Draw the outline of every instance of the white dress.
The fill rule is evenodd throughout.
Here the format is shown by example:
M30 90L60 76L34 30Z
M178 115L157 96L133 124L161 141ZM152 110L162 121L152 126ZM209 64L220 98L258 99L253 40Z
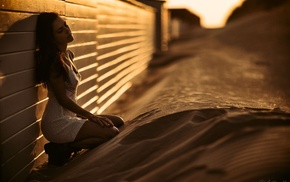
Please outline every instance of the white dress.
M42 132L46 139L51 142L58 143L66 143L73 142L75 139L77 134L82 126L87 120L76 116L76 114L65 108L60 105L56 98L54 94L48 84L48 95L49 99L47 104L42 118L41 125ZM68 68L68 72L70 83L66 82L65 84L66 90L66 95L72 100L76 103L76 92L78 85L80 81L80 74L75 72L73 68L72 56L67 56L69 60L66 61L65 64ZM72 54L70 51L66 54Z

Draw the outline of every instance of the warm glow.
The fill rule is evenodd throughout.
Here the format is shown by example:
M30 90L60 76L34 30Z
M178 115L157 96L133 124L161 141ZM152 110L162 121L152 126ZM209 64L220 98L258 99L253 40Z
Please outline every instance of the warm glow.
M167 7L170 8L186 8L190 10L195 14L201 18L201 25L206 28L216 28L223 27L225 24L228 17L236 7L240 6L244 1L245 0L167 0Z

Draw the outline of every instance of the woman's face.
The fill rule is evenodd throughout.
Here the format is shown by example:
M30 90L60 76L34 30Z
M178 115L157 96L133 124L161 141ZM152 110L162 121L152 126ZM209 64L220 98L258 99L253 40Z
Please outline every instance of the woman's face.
M69 27L66 23L62 18L58 17L52 24L53 29L53 33L55 41L57 45L63 45L73 41L74 39L71 33L71 31Z

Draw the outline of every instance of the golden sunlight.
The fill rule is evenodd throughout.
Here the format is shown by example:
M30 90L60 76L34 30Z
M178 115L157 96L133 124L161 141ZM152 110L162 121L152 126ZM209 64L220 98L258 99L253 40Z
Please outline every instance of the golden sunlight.
M201 21L201 25L205 28L219 28L225 26L226 21L229 16L235 8L241 6L244 1L245 0L167 0L167 7L170 8L186 8L193 12L195 14L200 17Z

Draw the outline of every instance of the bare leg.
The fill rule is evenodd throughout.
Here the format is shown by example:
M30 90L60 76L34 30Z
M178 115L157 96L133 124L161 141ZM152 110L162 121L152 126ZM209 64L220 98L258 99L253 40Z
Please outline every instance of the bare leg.
M107 141L116 136L119 132L119 130L115 127L102 127L96 123L95 123L88 121L84 123L84 124L78 133L76 137L74 142L70 144L73 147L91 149L89 148L93 148Z
M49 163L60 166L66 163L69 158L70 158L71 154L73 151L77 151L79 149L91 149L107 141L116 136L119 132L118 128L115 127L120 127L124 124L123 119L117 116L111 115L101 115L105 117L106 117L112 121L114 125L114 127L102 127L98 124L90 121L85 122L78 133L76 137L74 142L66 144L61 144L49 143L45 145L45 151L49 156Z

